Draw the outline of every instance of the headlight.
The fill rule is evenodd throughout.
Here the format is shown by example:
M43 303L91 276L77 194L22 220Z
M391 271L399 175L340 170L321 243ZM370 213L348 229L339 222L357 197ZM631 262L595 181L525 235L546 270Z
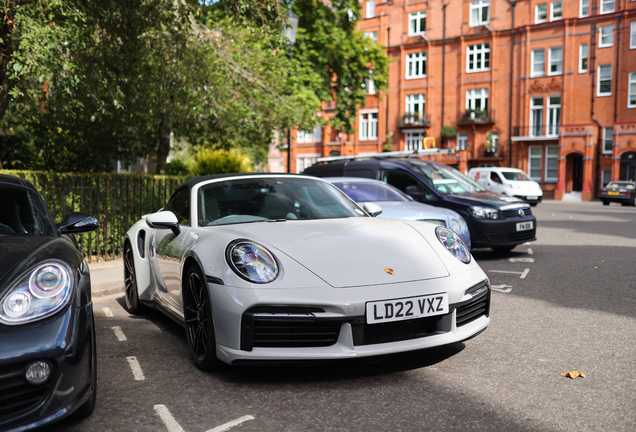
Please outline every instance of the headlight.
M17 282L0 301L0 322L10 325L15 325L42 319L53 314L66 305L70 297L72 285L71 270L66 264L60 261L48 261L21 275Z
M226 258L228 263L234 272L242 278L253 283L264 284L275 280L278 275L278 265L275 258L272 253L262 246L254 242L247 240L238 240L229 244L226 250Z
M502 219L502 217L497 209L487 207L475 206L471 206L470 209L473 216L477 218L486 219Z
M439 241L450 253L463 263L468 264L471 260L471 255L466 245L459 235L453 231L437 225L435 232Z

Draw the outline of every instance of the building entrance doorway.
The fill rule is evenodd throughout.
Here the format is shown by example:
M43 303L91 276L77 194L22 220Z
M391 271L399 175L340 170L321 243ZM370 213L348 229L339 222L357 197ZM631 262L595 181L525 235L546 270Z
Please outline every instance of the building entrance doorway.
M581 192L583 184L583 156L577 153L573 153L566 157L566 193L575 192Z
M619 180L632 181L636 180L636 152L628 152L621 155L620 165L620 169Z

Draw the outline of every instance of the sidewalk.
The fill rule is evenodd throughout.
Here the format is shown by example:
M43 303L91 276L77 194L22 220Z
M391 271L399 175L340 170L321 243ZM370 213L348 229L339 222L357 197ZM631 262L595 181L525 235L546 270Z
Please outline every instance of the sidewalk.
M110 261L90 262L89 264L91 280L91 289L93 296L99 297L124 291L124 281L123 260L120 259Z

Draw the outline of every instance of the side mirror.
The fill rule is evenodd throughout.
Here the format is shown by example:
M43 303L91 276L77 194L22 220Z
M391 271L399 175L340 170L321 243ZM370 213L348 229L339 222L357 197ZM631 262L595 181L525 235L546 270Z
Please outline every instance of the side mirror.
M419 191L416 185L411 185L406 187L406 189L405 194L409 195L415 199L421 198L423 197L423 193Z
M79 234L91 232L97 229L100 225L99 221L94 217L88 214L80 212L71 212L66 214L62 222L58 226L58 232L61 234Z
M382 212L383 211L381 207L381 206L371 202L367 202L363 204L363 208L371 217L375 217L379 216Z
M146 216L145 220L149 227L156 229L171 229L173 233L177 236L180 234L180 229L176 215L170 211L160 211L155 213L149 214Z

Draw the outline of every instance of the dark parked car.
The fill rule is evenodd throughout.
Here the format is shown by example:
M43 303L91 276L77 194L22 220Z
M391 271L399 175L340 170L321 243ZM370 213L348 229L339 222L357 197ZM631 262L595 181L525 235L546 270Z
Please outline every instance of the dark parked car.
M617 202L624 206L632 206L636 205L636 182L632 181L610 181L605 187L601 188L598 198L602 201L603 205L608 205L612 202Z
M362 177L380 180L394 186L416 200L425 203L454 210L464 218L468 226L473 248L488 247L498 251L509 251L519 244L536 240L536 219L532 214L530 205L517 198L486 191L483 187L456 169L444 164L425 161L417 157L401 158L386 157L381 154L357 159L345 158L330 158L328 163L320 162L306 169L303 174L321 177Z
M86 233L100 226L96 219L84 213L68 213L60 226L56 225L32 183L13 176L0 175L0 430L29 430L61 419L71 414L86 416L92 414L96 401L96 352L89 269L70 233Z

